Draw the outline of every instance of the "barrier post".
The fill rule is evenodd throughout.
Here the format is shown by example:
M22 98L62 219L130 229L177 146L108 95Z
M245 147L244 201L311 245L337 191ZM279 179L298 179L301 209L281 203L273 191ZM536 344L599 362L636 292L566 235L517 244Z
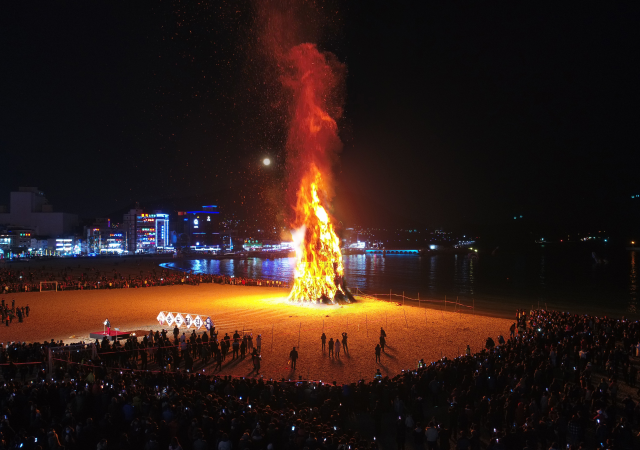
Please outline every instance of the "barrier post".
M406 315L406 311L403 309L405 320L406 326L408 329L408 323Z

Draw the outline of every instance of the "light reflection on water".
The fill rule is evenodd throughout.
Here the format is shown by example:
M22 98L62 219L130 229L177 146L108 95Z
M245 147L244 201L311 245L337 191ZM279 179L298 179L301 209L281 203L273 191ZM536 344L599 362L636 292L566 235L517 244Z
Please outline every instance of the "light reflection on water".
M469 306L473 301L479 310L511 317L513 310L519 307L542 306L575 312L638 315L636 252L615 254L611 264L593 267L590 251L555 252L547 248L526 254L482 255L478 258L460 254L446 254L419 256L389 255L345 255L344 262L346 283L353 291L357 288L367 293L388 296L390 290L395 294L403 294L415 298L439 300L457 298ZM245 260L213 259L179 260L165 264L166 267L202 273L221 274L232 276L292 281L296 258L267 259L251 258Z

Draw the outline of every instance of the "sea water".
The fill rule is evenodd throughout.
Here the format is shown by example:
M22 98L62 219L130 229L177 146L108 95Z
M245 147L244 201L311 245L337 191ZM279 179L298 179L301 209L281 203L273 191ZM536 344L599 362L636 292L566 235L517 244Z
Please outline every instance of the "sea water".
M516 308L551 308L576 313L590 313L617 317L638 318L637 291L638 287L637 270L640 263L640 252L622 250L609 250L594 256L592 248L578 245L548 245L521 251L469 254L439 254L419 256L407 255L348 255L344 257L345 280L352 292L374 295L379 298L400 303L417 306L420 298L420 305L440 309L457 310L487 314L513 318ZM292 281L295 264L295 258L266 259L260 258L236 259L185 259L162 265L171 269L249 278Z

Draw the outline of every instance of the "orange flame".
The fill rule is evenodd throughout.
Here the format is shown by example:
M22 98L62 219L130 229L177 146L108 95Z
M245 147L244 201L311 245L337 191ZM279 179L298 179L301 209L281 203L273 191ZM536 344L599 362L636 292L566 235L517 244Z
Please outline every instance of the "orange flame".
M295 194L294 218L292 228L297 229L297 262L294 285L289 298L292 301L329 302L334 303L338 292L344 293L342 288L343 266L339 239L336 234L327 209L331 193L331 167L332 159L341 146L336 120L342 113L340 89L343 78L344 66L338 62L332 54L319 52L314 44L304 43L291 48L284 59L285 71L281 80L293 96L289 104L291 116L287 140L288 162L292 183L290 194Z
M322 176L314 165L311 169L310 180L304 179L298 193L296 210L304 225L294 234L297 238L296 247L297 263L295 273L295 282L289 298L293 301L309 301L316 302L325 299L333 304L337 291L343 292L340 284L344 271L340 249L340 241L335 232L327 212L321 203L318 191L322 184Z

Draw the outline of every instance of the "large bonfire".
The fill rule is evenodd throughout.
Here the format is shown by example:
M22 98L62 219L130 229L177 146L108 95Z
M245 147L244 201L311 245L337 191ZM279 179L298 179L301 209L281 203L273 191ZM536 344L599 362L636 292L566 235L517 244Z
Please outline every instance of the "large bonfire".
M274 105L277 111L285 113L282 106L286 107L287 138L286 144L288 181L287 202L291 207L290 224L296 245L297 261L294 284L289 298L291 302L333 303L353 301L353 298L346 288L343 280L344 270L339 240L332 222L330 204L333 194L332 166L342 145L338 135L337 121L343 114L345 67L332 53L320 51L314 43L322 26L323 6L304 0L256 0L255 4L260 33L258 39L267 56L267 75L277 75L277 98L272 98L269 104ZM264 85L269 86L274 79L266 79Z
M334 303L353 300L345 287L343 279L344 271L339 239L336 234L328 208L332 190L330 185L332 157L341 146L336 121L342 114L340 89L345 68L331 53L321 53L314 44L304 43L291 48L284 58L285 70L281 80L290 93L290 120L287 141L288 163L293 185L289 189L296 189L292 226L297 247L297 261L294 284L290 296L290 301Z
M321 301L335 303L338 295L338 299L345 297L342 280L344 272L340 247L340 242L335 232L328 213L322 204L318 193L322 188L322 177L317 168L313 167L309 175L310 179L304 179L299 189L296 210L303 225L294 233L297 261L294 285L290 295L291 301Z

